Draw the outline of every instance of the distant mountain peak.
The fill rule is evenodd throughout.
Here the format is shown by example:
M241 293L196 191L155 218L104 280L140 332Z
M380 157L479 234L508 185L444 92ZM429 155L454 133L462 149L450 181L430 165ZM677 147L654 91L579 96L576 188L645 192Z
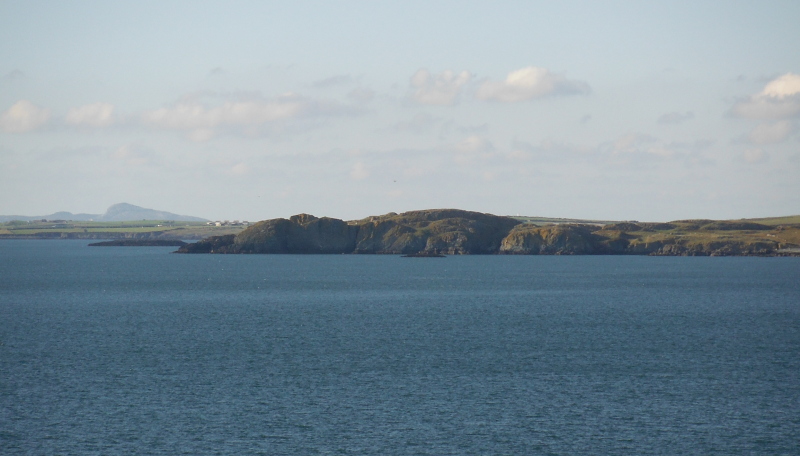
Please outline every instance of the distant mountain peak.
M180 215L169 212L145 208L127 203L119 203L110 206L104 214L74 214L70 212L62 211L47 215L39 216L0 215L0 223L15 220L27 221L44 219L48 220L97 221L127 221L150 220L164 220L205 222L209 220L191 216Z
M107 210L99 219L103 221L122 221L145 220L165 220L188 221L207 221L207 219L196 217L175 214L170 212L157 210L146 208L123 202L112 205Z

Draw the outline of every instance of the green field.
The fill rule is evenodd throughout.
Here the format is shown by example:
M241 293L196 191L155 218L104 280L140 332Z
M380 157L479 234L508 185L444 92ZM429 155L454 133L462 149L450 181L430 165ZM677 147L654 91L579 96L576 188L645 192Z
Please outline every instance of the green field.
M141 221L111 222L77 222L69 221L57 223L51 222L24 222L16 221L0 224L0 238L12 238L16 237L33 238L84 238L89 239L135 237L141 237L165 239L199 239L216 235L235 234L247 227L242 225L230 226L220 226L208 225L204 222L179 222L164 220L143 220Z
M617 223L620 221L603 220L577 219L530 216L509 216L512 218L520 221L526 224L531 224L541 226L555 224L582 224L603 225Z
M741 219L744 220L771 226L788 225L800 224L800 215L795 215L793 216L775 217L763 218Z
M33 222L15 221L0 224L0 238L83 239L154 239L177 240L197 240L213 236L237 234L246 228L246 225L229 225L221 226L209 225L204 222L179 222L167 220L142 220L140 221L112 222L37 221ZM646 232L639 233L631 232L626 235L633 235L649 242L660 241L662 237L676 236L699 243L722 239L731 240L731 236L736 235L740 240L749 242L767 236L766 232L751 233L732 230L716 233L714 225L721 223L756 223L776 228L781 226L788 228L778 233L769 233L770 238L794 245L800 244L797 228L800 228L800 215L791 216L721 221L689 221L671 222L675 226L669 229L657 229L658 233ZM541 226L551 225L586 224L608 226L618 223L640 223L638 222L619 222L604 220L553 218L545 217L514 216L513 218L527 224Z
M554 224L582 224L603 225L619 223L622 221L583 219L555 218L551 217L527 216L512 216L510 217L528 224L532 224L540 226ZM730 222L739 221L744 221L758 223L771 226L790 225L800 224L800 215L760 218L755 218L732 220L725 220ZM634 223L640 223L637 221L630 221Z

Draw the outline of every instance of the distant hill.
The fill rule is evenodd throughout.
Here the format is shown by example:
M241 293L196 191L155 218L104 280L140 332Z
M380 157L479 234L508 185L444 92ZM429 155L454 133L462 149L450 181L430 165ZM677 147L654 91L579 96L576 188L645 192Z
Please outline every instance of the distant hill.
M14 220L27 221L46 219L51 220L94 221L122 221L155 220L192 221L200 222L209 221L206 219L190 216L180 215L164 211L144 208L126 203L121 203L110 206L104 214L87 214L83 213L75 214L62 211L47 215L35 216L7 215L0 215L0 223Z
M122 221L145 220L164 220L187 221L195 221L200 222L208 220L202 218L175 214L169 212L143 208L133 205L125 203L121 203L110 206L107 210L102 216L99 221Z

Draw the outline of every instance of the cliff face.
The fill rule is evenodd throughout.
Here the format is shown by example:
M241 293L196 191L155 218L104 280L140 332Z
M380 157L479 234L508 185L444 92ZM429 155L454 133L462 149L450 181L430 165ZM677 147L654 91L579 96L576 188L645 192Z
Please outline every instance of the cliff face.
M558 225L544 226L522 225L516 227L504 238L498 253L507 254L592 254L606 253L607 248L603 243L603 238L592 233L597 227L582 225Z
M385 216L358 221L359 232L356 253L410 253L423 252L453 254L496 254L502 241L511 228L521 223L511 218L460 210L445 209L441 210L413 211L398 215L390 214Z
M287 219L274 219L257 223L237 235L216 236L179 248L180 253L408 253L477 254L569 255L610 254L689 256L796 255L800 246L800 226L785 226L773 227L750 222L697 220L679 221L667 223L619 223L602 226L596 225L568 224L540 226L523 224L512 218L452 209L439 209L378 216L347 222L336 219L300 214Z
M319 218L306 214L299 214L288 219L273 219L254 224L237 235L214 236L183 247L177 251L180 253L325 253L352 253L355 248L357 228L341 220L328 218Z
M297 215L288 219L275 219L256 223L234 237L210 238L180 249L180 253L204 253L212 250L216 253L411 253L424 252L454 254L486 254L497 253L503 239L512 228L521 223L512 218L452 209L444 209L391 214L350 222L329 218L319 218L306 214Z
M319 218L306 214L300 214L287 219L274 219L257 223L243 231L235 238L231 253L352 253L356 243L357 228L349 225L342 220L324 217Z

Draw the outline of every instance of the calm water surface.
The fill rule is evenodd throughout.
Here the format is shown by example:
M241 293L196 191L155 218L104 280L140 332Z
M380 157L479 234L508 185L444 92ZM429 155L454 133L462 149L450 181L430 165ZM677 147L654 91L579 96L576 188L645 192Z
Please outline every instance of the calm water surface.
M170 255L171 248L87 247L84 241L0 241L0 455L93 454L481 455L800 454L800 258L705 258L485 256L405 259L396 256Z

